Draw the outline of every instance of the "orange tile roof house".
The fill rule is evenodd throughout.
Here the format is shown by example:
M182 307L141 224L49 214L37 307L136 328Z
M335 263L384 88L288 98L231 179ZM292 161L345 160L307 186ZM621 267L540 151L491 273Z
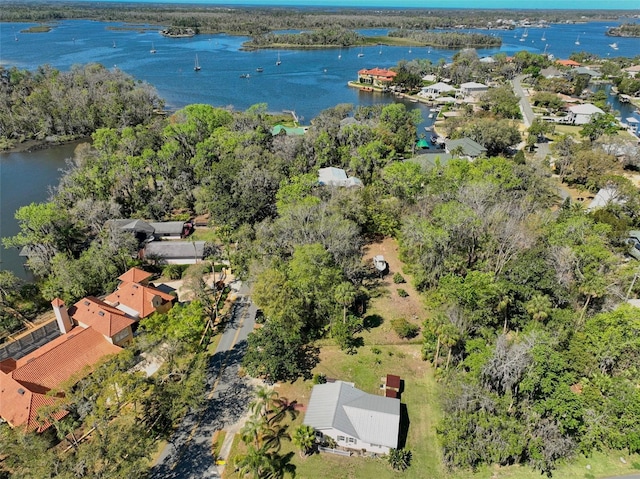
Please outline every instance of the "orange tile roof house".
M28 431L45 431L51 424L38 422L38 411L41 407L55 404L57 398L46 394L71 380L77 380L86 375L109 356L119 353L133 338L132 329L139 319L146 317L156 311L164 312L171 308L174 297L144 284L151 275L134 267L119 278L122 282L118 290L111 295L112 299L103 301L94 297L83 298L68 309L62 300L57 298L51 302L61 335L32 352L18 359L8 358L0 362L0 416L13 427L25 426ZM67 411L61 411L55 415L60 418L65 416Z
M397 74L396 72L389 70L377 68L372 69L362 69L358 71L358 82L365 84L370 84L377 87L387 87L393 80Z

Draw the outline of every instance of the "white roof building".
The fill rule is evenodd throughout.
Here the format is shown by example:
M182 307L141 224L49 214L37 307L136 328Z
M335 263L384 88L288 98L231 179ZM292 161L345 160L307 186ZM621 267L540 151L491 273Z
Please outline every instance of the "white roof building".
M334 439L338 446L383 454L387 454L391 448L397 448L399 435L400 421L400 399L369 394L355 388L352 384L340 381L336 382L314 385L303 423L312 427L317 431Z
M463 94L468 95L473 95L486 92L489 87L485 84L474 82L468 82L460 85L460 89Z
M577 125L586 124L590 122L593 115L596 114L604 114L604 111L594 105L589 103L570 106L568 110L569 113L567 118L568 122Z
M618 204L623 204L627 201L620 197L620 194L616 188L612 187L604 187L599 190L596 195L587 208L588 212L603 208L611 203Z
M426 86L421 89L419 96L428 97L439 97L449 92L455 92L456 88L443 82L439 82L432 85Z
M355 186L364 186L360 179L353 177L347 177L345 170L335 167L319 168L318 176L318 180L321 185L332 186L350 187Z

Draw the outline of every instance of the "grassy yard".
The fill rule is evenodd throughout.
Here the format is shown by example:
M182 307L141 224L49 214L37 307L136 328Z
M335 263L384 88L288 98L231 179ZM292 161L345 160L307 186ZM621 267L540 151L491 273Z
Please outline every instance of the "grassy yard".
M301 479L331 478L336 479L390 479L398 477L421 479L537 479L541 477L539 472L520 466L502 467L494 466L475 471L447 471L443 465L436 430L441 414L439 398L443 385L436 380L430 364L421 358L420 336L411 341L401 340L390 327L391 320L402 316L419 326L429 316L418 293L411 285L410 276L403 271L395 241L389 239L368 246L365 252L365 263L375 254L384 254L391 272L378 282L366 315L370 327L361 333L364 344L354 355L346 354L328 340L321 342L320 361L312 373L322 373L328 377L353 382L360 389L372 394L380 394L381 378L388 374L398 375L405 381L401 401L406 410L409 423L401 435L401 446L411 450L413 456L410 468L403 473L393 471L384 459L336 456L324 453L302 458L293 444L285 442L281 453L293 453L291 460L296 466L296 478ZM553 474L555 478L575 478L594 479L632 472L640 468L640 457L614 452L610 454L595 454L590 458L579 457L569 466L562 466ZM300 379L293 383L275 384L280 397L296 401L304 407L308 404L313 384ZM238 479L233 470L233 457L246 449L236 436L223 478ZM302 423L305 411L301 411L297 418L290 422L289 434L292 434L296 426ZM392 279L395 272L401 272L408 283L395 284ZM400 286L410 294L405 298L398 297L396 290ZM622 455L626 463L619 461Z

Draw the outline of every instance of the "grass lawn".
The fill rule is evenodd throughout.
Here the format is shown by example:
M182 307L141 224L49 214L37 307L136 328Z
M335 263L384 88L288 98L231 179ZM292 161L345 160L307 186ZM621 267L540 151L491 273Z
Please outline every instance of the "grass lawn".
M370 327L361 333L364 344L353 356L343 352L328 339L321 342L320 361L312 373L322 373L328 377L353 382L360 389L372 394L380 394L381 378L388 374L398 375L405 381L401 401L406 410L409 423L401 437L401 445L412 451L411 467L403 473L392 470L385 460L357 457L345 457L323 453L301 458L292 442L284 442L281 454L293 453L290 461L296 465L296 478L301 479L329 478L334 479L383 479L399 477L421 479L539 479L541 474L526 467L514 466L506 467L492 466L476 471L447 471L443 465L435 428L441 416L440 394L443 384L436 381L433 370L428 362L422 360L420 336L410 341L400 339L389 325L393 318L403 317L418 325L429 317L419 294L412 286L410 276L405 273L398 257L397 243L393 240L387 239L368 246L365 252L365 263L374 255L383 254L391 272L378 281L366 314ZM569 466L560 467L553 477L594 479L632 472L640 468L640 457L636 455L631 457L618 451L610 454L595 454L590 458L579 457ZM304 419L304 408L308 403L313 385L311 381L299 381L274 385L280 396L295 401L304 406L296 419L289 423L289 435ZM236 435L223 477L227 479L239 478L233 470L233 457L246 449ZM400 285L393 283L392 277L395 272L402 273L407 282ZM404 299L397 295L397 287L405 289L410 295ZM620 461L621 455L627 463Z

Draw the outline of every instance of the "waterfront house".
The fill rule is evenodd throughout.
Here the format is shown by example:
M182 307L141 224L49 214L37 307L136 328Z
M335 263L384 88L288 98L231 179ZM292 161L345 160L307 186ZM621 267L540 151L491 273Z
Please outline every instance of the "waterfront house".
M556 64L566 67L577 67L581 66L581 64L573 60L567 59L558 59L557 61L556 59Z
M362 69L358 71L358 82L362 84L370 85L374 87L383 88L388 88L397 74L397 73L393 71L379 68L372 69Z
M418 95L419 96L429 98L435 98L440 97L447 94L451 92L456 92L457 90L452 86L442 82L439 82L432 85L426 86L422 88Z
M355 177L348 177L345 170L335 167L319 168L318 175L318 181L320 185L330 186L349 187L357 186L359 187L364 185L361 180Z
M573 105L568 108L568 114L566 122L576 125L581 125L586 124L590 122L593 115L600 114L604 114L604 111L594 105L589 103Z
M271 132L273 136L281 134L297 136L303 136L307 131L309 127L299 127L301 126L293 127L289 127L279 124L273 127Z
M623 70L628 76L635 77L639 75L640 75L640 65L633 65L631 66L623 69Z
M313 427L318 437L331 437L338 447L342 448L381 454L388 454L390 449L398 447L400 424L400 399L369 394L358 389L351 383L336 381L332 383L319 384L313 387L303 424Z
M565 76L565 74L558 69L552 66L550 67L544 68L540 70L540 75L547 79L560 78L566 77Z

